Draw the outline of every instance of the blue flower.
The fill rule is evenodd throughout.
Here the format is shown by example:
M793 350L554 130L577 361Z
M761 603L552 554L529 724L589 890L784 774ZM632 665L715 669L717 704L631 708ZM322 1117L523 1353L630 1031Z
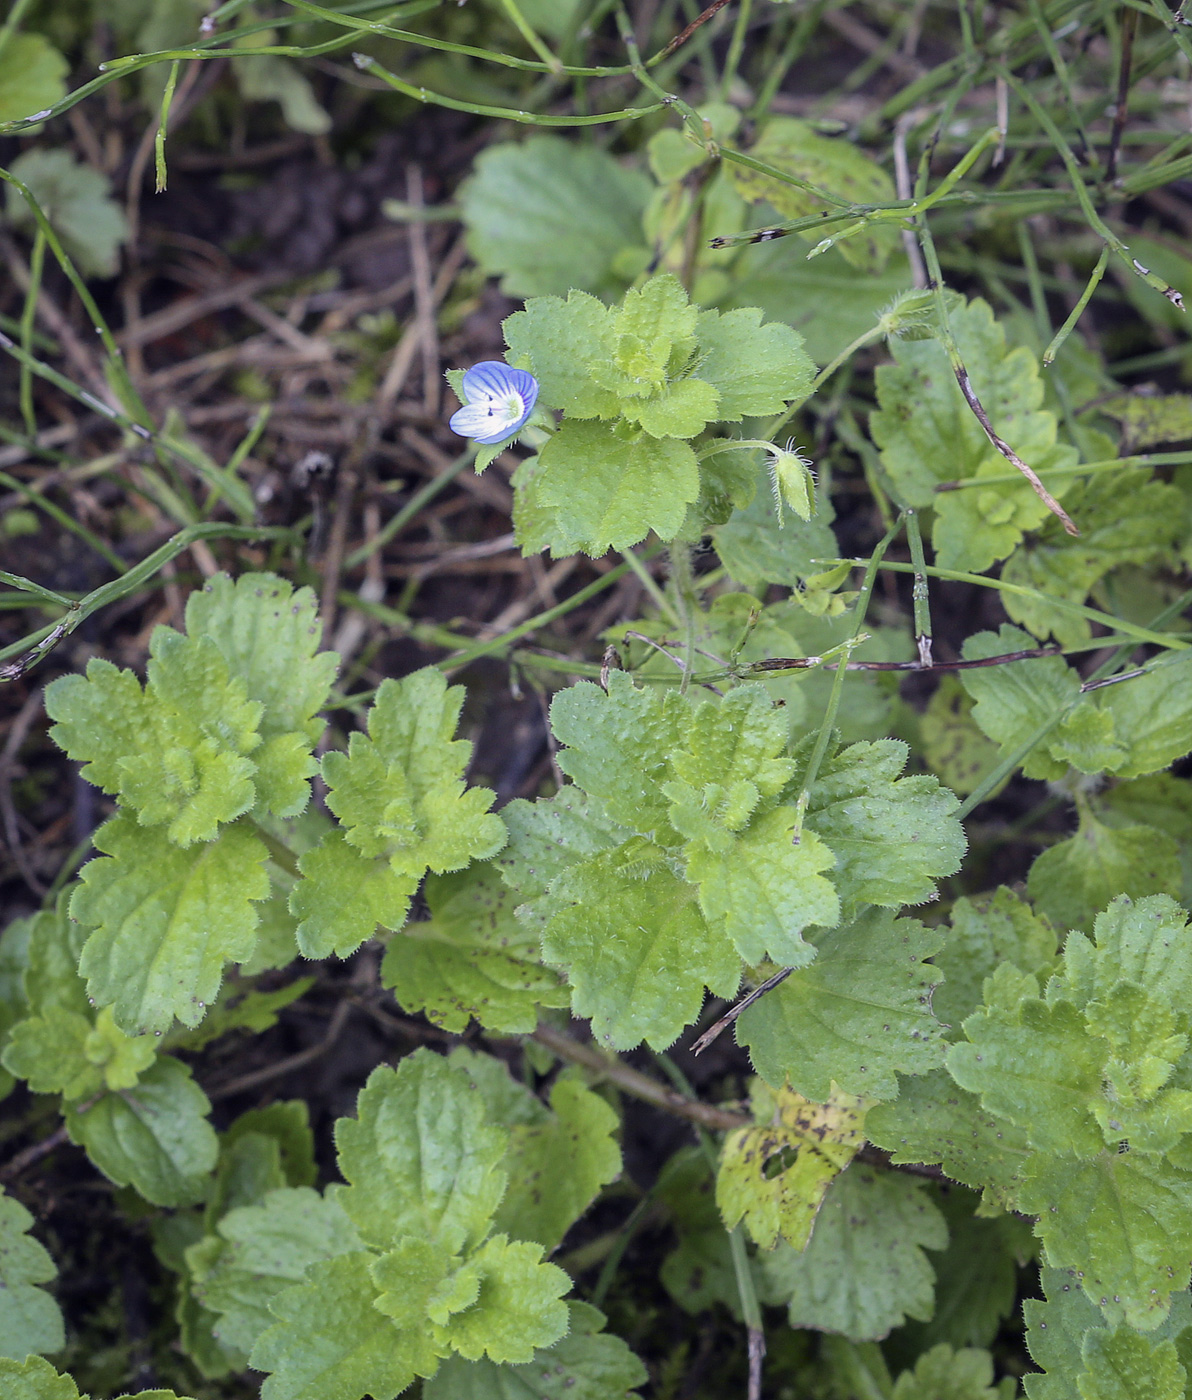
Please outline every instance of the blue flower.
M458 435L473 439L482 445L493 445L512 437L524 426L535 404L539 390L537 380L526 371L513 368L500 361L485 361L475 365L464 374L462 382L464 405L451 416L449 427Z

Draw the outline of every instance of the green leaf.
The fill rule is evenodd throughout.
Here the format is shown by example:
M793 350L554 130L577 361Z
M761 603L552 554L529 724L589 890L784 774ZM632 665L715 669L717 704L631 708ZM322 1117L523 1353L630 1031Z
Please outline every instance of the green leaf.
M622 412L626 422L638 424L652 438L689 438L697 436L711 420L722 420L725 416L720 409L720 396L715 387L701 379L690 378L677 380L666 385L651 398L640 402L622 400Z
M1008 463L990 442L962 395L941 341L896 339L890 346L895 363L877 368L878 410L870 416L870 429L899 498L911 507L936 507L933 541L940 567L982 572L1016 548L1024 532L1040 527L1049 512L1026 481L935 494L939 483L1007 472ZM1035 355L1021 346L1007 352L1004 333L987 303L979 299L963 305L953 301L948 318L973 388L998 432L1035 470L1076 464L1076 450L1056 444L1056 416L1041 408L1043 388Z
M18 1201L0 1194L0 1356L22 1361L30 1354L59 1351L65 1344L64 1323L54 1298L38 1285L50 1282L58 1275L53 1261L42 1245L27 1235L34 1218Z
M308 779L316 770L308 748L317 742L325 726L317 713L324 705L339 662L335 653L317 651L321 635L317 600L309 587L294 591L289 583L275 575L253 573L232 581L225 573L214 576L187 599L186 620L189 635L206 635L214 641L232 673L244 682L248 698L264 706L259 728L265 751L254 755L258 801L268 810L286 818L304 809L309 797ZM291 750L294 755L289 772L279 761Z
M923 1249L943 1249L947 1242L946 1224L920 1180L855 1164L834 1181L816 1219L810 1242L801 1254L783 1242L761 1262L767 1302L786 1304L791 1325L841 1333L855 1341L880 1339L907 1316L924 1319L932 1315L934 1275Z
M189 1068L173 1058L163 1056L142 1076L135 1089L109 1093L89 1105L68 1108L64 1117L71 1140L84 1148L96 1167L119 1186L132 1185L146 1200L158 1205L176 1207L195 1203L203 1198L208 1174L215 1165L219 1144L206 1116L210 1106L205 1094L193 1080Z
M1147 825L1165 832L1177 842L1183 877L1180 901L1187 907L1192 907L1192 785L1170 773L1159 773L1116 785L1100 795L1097 806L1097 815L1109 825Z
M1129 779L1163 769L1192 750L1192 656L1177 653L1140 677L1104 689L1098 695L1098 705L1113 717L1115 732L1128 749L1125 760L1115 771L1120 779Z
M822 493L817 494L815 513L808 522L788 514L780 525L771 490L766 482L746 507L736 509L727 520L712 531L716 551L734 579L749 588L769 581L797 589L802 579L820 572L822 565L817 561L838 556L839 550L831 525L834 516L829 499Z
M453 1253L484 1238L504 1191L507 1177L500 1167L508 1145L508 1131L486 1121L484 1105L472 1089L467 1074L427 1050L403 1058L396 1071L381 1066L372 1072L358 1099L357 1119L339 1119L335 1130L341 1171L351 1185L338 1199L366 1241L384 1249L397 1235L419 1235Z
M894 1387L891 1400L997 1400L1006 1393L1002 1386L993 1386L994 1364L988 1351L969 1348L955 1350L947 1344L939 1344L921 1354L912 1371L903 1371Z
M258 1204L231 1209L219 1222L218 1233L186 1251L194 1295L202 1306L220 1316L213 1333L222 1346L239 1356L243 1366L260 1335L277 1321L269 1309L270 1302L283 1288L302 1281L310 1265L360 1249L357 1232L334 1197L305 1188L270 1190Z
M51 733L72 758L89 761L84 773L135 809L143 826L169 822L168 837L181 846L213 839L220 824L232 820L253 806L255 762L246 756L260 745L261 704L247 700L243 682L232 676L216 645L205 637L187 638L163 626L152 633L146 690L138 695L135 678L118 673L105 663L92 661L86 679L66 676L47 689L47 711L60 722Z
M1027 659L961 672L962 684L975 703L971 715L983 732L1001 746L999 756L1004 758L1078 697L1081 679L1060 656ZM1003 624L998 633L984 632L968 637L961 652L965 660L981 659L1031 648L1035 640L1019 629ZM1058 761L1045 750L1045 741L1029 752L1022 762L1022 771L1027 778L1056 779L1067 772L1067 761Z
M931 1012L931 991L939 975L926 960L940 947L941 933L910 919L897 919L888 911L873 908L853 923L817 936L818 957L810 966L796 970L780 985L748 1009L738 1020L738 1040L748 1046L755 1068L768 1083L781 1085L788 1076L793 1089L814 1102L826 1103L835 1085L847 1093L878 1099L894 1097L898 1091L895 1073L922 1074L942 1064L943 1033Z
M616 347L616 314L587 292L571 290L565 302L558 296L536 297L503 322L502 328L510 352L508 361L531 371L540 383L540 402L565 413L567 419L616 418L620 412L620 398L605 382Z
M249 1360L254 1369L271 1372L261 1387L261 1400L361 1400L366 1395L375 1400L391 1400L417 1377L434 1374L438 1357L428 1337L414 1329L399 1329L373 1306L378 1293L367 1272L371 1254L351 1253L317 1263L309 1269L307 1281L279 1292L272 1302L272 1310L279 1321L259 1337Z
M54 106L66 95L66 81L69 65L65 57L40 33L17 33L9 35L0 64L0 122L21 121ZM18 195L16 202L22 209L27 208ZM13 205L8 212L13 217Z
M881 167L849 140L820 135L812 124L792 117L772 117L749 152L753 157L854 204L886 204L896 197L890 177ZM765 200L785 219L795 219L835 209L818 196L743 165L728 163L729 176L741 195L753 204ZM867 230L837 245L840 253L853 266L868 272L880 272L897 240L892 226L871 225ZM820 242L819 232L813 228L798 233L807 242Z
M910 271L904 256L896 252L884 272L860 277L838 248L832 248L810 261L794 239L781 239L742 249L733 268L733 281L721 303L724 307L761 307L768 319L788 323L805 338L807 352L819 365L826 365L857 338L873 328L876 319L893 299L910 286Z
M1143 391L1109 399L1098 405L1100 411L1118 420L1123 430L1123 454L1131 453L1163 443L1184 441L1192 438L1192 396L1185 394L1157 394Z
M673 539L683 522L687 506L699 497L699 470L695 454L688 444L672 436L660 439L614 425L566 419L540 451L534 497L537 507L552 518L552 553L572 553L570 541L579 540L584 551L596 558L611 549L624 550L643 540L652 528L664 540Z
M497 1363L528 1363L537 1349L549 1347L567 1332L568 1308L560 1299L571 1288L571 1278L555 1265L541 1262L542 1245L525 1242L510 1242L504 1234L496 1234L483 1243L468 1261L478 1278L478 1292L470 1305L452 1314L445 1324L434 1329L436 1343L449 1345L466 1359L475 1361L484 1356Z
M108 176L90 166L77 162L66 148L43 149L33 148L13 159L9 170L28 188L83 277L113 277L119 269L119 248L128 238L128 225L120 205L111 196ZM38 36L16 35L2 57L4 69L22 54L32 66L23 76L18 96L23 99L35 84L47 96L51 86L60 89L66 70L62 57ZM7 210L9 221L20 228L34 225L33 215L20 193L10 186L7 190ZM0 68L0 104L12 92ZM23 117L32 116L36 108L19 113ZM65 95L59 90L53 101Z
M757 1080L751 1089L751 1109L756 1126L734 1130L725 1137L716 1182L716 1199L727 1229L732 1229L744 1218L749 1233L762 1250L772 1249L780 1237L799 1252L805 1247L826 1192L864 1143L865 1101L836 1091L825 1104L813 1104L789 1089L774 1090Z
M505 843L505 830L499 818L486 812L495 795L483 788L466 789L462 775L471 755L471 744L453 739L464 697L463 687L448 687L442 671L430 666L399 680L383 681L368 717L368 736L352 734L347 755L333 751L323 759L323 775L329 787L328 805L344 825L348 842L368 857L386 856L393 872L421 878L427 867L438 872L460 869L474 859L489 857Z
M807 809L807 827L824 841L837 860L834 878L846 918L868 903L893 908L934 899L937 893L935 880L958 871L967 844L962 827L955 817L958 800L931 775L898 778L907 761L909 746L896 739L849 745L824 762L812 788Z
M0 1355L0 1380L4 1388L5 1400L80 1400L78 1389L70 1376L58 1374L52 1365L40 1357L31 1356L21 1362Z
M1060 928L1089 928L1096 913L1122 892L1134 900L1157 894L1178 894L1181 887L1181 869L1176 842L1165 833L1148 826L1110 827L1098 821L1087 804L1081 807L1078 833L1042 852L1031 865L1026 887L1039 910Z
M620 1126L618 1116L604 1099L575 1080L559 1079L550 1092L551 1113L542 1124L510 1124L510 1143L504 1163L510 1184L494 1217L494 1228L516 1238L538 1242L547 1252L555 1250L568 1230L594 1200L601 1187L616 1179L621 1171L621 1152L614 1135ZM509 1121L492 1113L493 1122Z
M658 1276L669 1294L684 1310L693 1315L703 1313L719 1301L741 1320L741 1306L730 1241L715 1201L714 1181L710 1166L700 1147L681 1148L664 1166L654 1192L667 1209L679 1240L678 1247L665 1256Z
M1085 1373L1077 1380L1082 1400L1183 1400L1187 1374L1178 1357L1175 1343L1169 1338L1156 1343L1128 1328L1120 1327L1111 1333L1098 1330L1087 1336L1083 1349Z
M1013 1208L1018 1171L1029 1155L1025 1131L984 1109L978 1097L959 1088L945 1070L937 1070L902 1081L900 1095L894 1102L879 1104L868 1112L865 1131L874 1143L891 1153L891 1163L940 1163L948 1176L984 1193L985 1214Z
M920 733L923 757L927 765L940 779L944 785L959 795L966 796L976 789L997 764L997 748L979 729L972 717L972 703L958 676L944 675L920 719Z
M488 1360L470 1362L459 1356L449 1357L423 1386L424 1400L637 1400L634 1388L646 1382L647 1370L619 1337L602 1334L603 1316L585 1303L570 1303L570 1331L550 1347L537 1352L529 1363L499 1366Z
M1026 998L1012 1011L993 1007L974 1014L963 1023L967 1041L954 1045L948 1053L947 1068L962 1087L981 1096L983 1107L1023 1128L1032 1147L1044 1151L1074 1153L1082 1157L1094 1157L1105 1145L1094 1111L1102 1096L1102 1072L1108 1047L1099 1037L1090 1037L1082 1013L1068 1001L1049 1005L1037 998Z
M1181 531L1181 497L1177 488L1153 479L1148 468L1126 468L1077 482L1065 497L1065 508L1081 525L1078 539L1068 535L1056 517L1049 515L1036 535L1013 552L1001 573L1004 580L1074 604L1082 604L1097 582L1110 571L1125 565L1142 565L1168 556ZM1053 634L1061 645L1074 646L1091 637L1090 622L1067 609L1052 607L1046 602L1008 592L1004 596L1007 614L1041 639Z
M288 901L291 912L299 921L296 932L298 949L307 958L348 957L379 928L399 929L404 925L419 878L408 873L395 873L388 862L369 858L349 844L342 830L330 831L320 844L300 857L299 865L303 878L295 886Z
M626 282L616 272L617 256L643 242L641 219L650 190L649 181L638 171L625 167L597 146L548 135L535 135L522 142L491 145L477 157L472 174L458 190L470 254L486 274L502 276L501 289L509 296L565 295L572 287L606 296L619 292Z
M949 1241L947 1249L933 1258L936 1280L936 1306L932 1318L924 1323L908 1322L904 1335L913 1350L923 1351L942 1342L955 1347L983 1347L992 1344L1003 1321L1015 1310L1018 1266L1032 1259L1037 1248L1028 1224L1008 1214L992 1219L982 1218L978 1197L952 1185L938 1192L936 1201L948 1225Z
M1171 1294L1187 1288L1192 1256L1192 1173L1179 1170L1157 1157L1134 1151L1122 1153L1112 1149L1084 1162L1070 1156L1039 1155L1023 1167L1018 1209L1040 1216L1036 1228L1052 1267L1077 1269L1085 1292L1111 1324L1122 1321L1141 1330L1153 1330L1167 1315Z
M591 682L581 682L557 693L551 703L550 722L555 736L566 748L557 755L561 770L602 805L610 817L630 829L648 835L669 832L669 805L660 787L669 774L667 759L671 750L679 747L690 716L690 703L674 689L635 686L629 675L617 669L609 674L607 692Z
M588 860L560 878L551 894L566 906L547 923L543 938L543 957L566 970L575 1014L591 1018L594 1037L613 1048L627 1049L645 1040L657 1049L667 1048L699 1012L705 984L718 996L732 997L740 980L740 958L726 938L709 927L700 912L693 887L673 874L661 849L633 840L620 849Z
M932 1004L935 1015L959 1036L962 1021L982 1004L982 983L1001 963L1009 963L1024 972L1043 977L1049 974L1056 958L1057 936L1047 919L1039 915L1004 885L991 895L958 899L953 907L950 932L943 948L932 959L944 974L944 982L935 991Z
M688 843L687 878L698 885L700 906L710 925L720 925L748 964L758 964L766 957L783 966L803 967L815 957L815 948L800 936L811 924L830 928L840 920L840 902L833 883L823 875L837 863L833 852L808 828L797 846L791 842L797 814L793 807L779 807L765 814L724 846L696 841Z
M110 1006L101 1010L94 1025L87 1017L54 1007L44 1016L27 1018L16 1025L4 1054L4 1064L36 1093L60 1093L71 1102L103 1091L134 1088L140 1075L156 1059L157 1041L152 1034L129 1038L114 1023Z
M808 395L816 369L804 348L802 335L779 320L762 324L762 311L751 307L720 313L711 309L700 314L694 329L699 343L698 378L714 386L719 395L717 422L737 422L744 418L782 412L790 402Z
M94 928L83 949L78 971L87 978L89 995L101 1005L112 1005L117 1024L131 1035L168 1031L175 1017L188 1027L198 1024L218 992L225 963L244 961L253 951L257 916L252 904L268 895L264 846L250 831L238 826L227 827L214 842L181 849L171 843L163 830L139 828L129 816L119 815L95 833L95 846L109 858L92 860L84 867L70 907L72 917Z
M1076 1271L1044 1267L1040 1274L1047 1301L1027 1299L1022 1306L1027 1327L1026 1340L1032 1359L1048 1374L1032 1373L1023 1378L1029 1400L1071 1400L1074 1383L1084 1395L1084 1385L1094 1377L1084 1373L1087 1358L1094 1361L1095 1370L1103 1370L1105 1345L1115 1334L1104 1326L1101 1314L1082 1289ZM1152 1348L1168 1339L1178 1340L1192 1323L1192 1301L1186 1293L1173 1296L1171 1314L1143 1339Z
M542 965L537 932L513 914L519 899L504 883L497 867L489 862L456 874L429 877L423 892L432 918L409 924L391 939L381 966L381 985L392 988L396 999L407 1011L424 1011L431 1023L458 1034L464 1031L472 1017L489 1030L527 1034L536 1027L541 1007L565 1008L571 999L556 973Z

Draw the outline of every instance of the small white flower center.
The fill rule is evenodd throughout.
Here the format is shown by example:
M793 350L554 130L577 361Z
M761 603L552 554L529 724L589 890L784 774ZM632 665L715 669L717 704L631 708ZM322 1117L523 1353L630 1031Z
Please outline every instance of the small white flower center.
M489 402L489 415L497 417L510 425L516 421L524 414L525 406L522 396L512 390L502 398L492 398Z

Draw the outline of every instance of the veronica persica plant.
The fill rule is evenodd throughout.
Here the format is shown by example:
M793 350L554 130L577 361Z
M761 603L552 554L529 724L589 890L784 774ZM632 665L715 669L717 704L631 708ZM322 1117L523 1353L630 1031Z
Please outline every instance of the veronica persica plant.
M525 425L537 401L539 386L533 375L499 361L485 361L477 364L463 374L461 383L463 404L450 419L451 430L486 447L501 443L515 435Z

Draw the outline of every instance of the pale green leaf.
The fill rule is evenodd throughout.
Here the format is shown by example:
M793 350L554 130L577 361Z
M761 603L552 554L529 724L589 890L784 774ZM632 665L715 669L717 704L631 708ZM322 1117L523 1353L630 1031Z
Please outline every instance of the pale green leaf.
M601 1188L615 1179L621 1172L621 1153L614 1136L620 1125L618 1116L601 1097L574 1080L559 1079L550 1093L551 1115L539 1124L510 1124L511 1141L504 1162L510 1184L494 1217L494 1228L518 1239L535 1241L550 1252L556 1248L569 1228L592 1202ZM508 1119L492 1114L494 1121L509 1123Z
M60 676L46 687L45 700L47 714L58 723L50 730L52 739L73 759L84 763L80 776L111 794L119 793L123 780L119 761L138 750L149 721L140 683L131 671L120 669L104 658L94 657L88 662L85 675Z
M800 936L808 926L832 927L840 921L840 902L833 882L824 875L837 863L834 853L808 828L797 846L791 842L797 814L793 806L772 809L726 843L692 842L688 845L687 878L698 885L700 907L710 926L721 926L747 964L759 964L765 956L782 966L803 967L815 957L815 948Z
M720 406L720 396L716 388L702 379L687 378L674 380L649 399L640 401L622 400L622 412L627 422L637 423L652 438L691 438L697 436L711 420L723 420L725 416Z
M1059 656L1028 659L964 671L961 676L963 686L975 703L971 716L986 735L1000 745L1001 757L1005 757L1079 696L1080 676ZM998 633L984 632L968 637L961 653L966 660L987 658L1033 647L1034 639L1019 629L1003 624ZM1055 779L1064 775L1068 765L1051 757L1044 744L1039 744L1022 760L1022 772L1029 778Z
M78 161L65 146L48 149L33 147L11 161L10 172L28 188L82 276L111 277L119 270L119 248L128 238L128 225L120 205L112 197L108 175ZM61 83L66 71L64 59L40 36L17 34L6 48L0 68L0 104L27 100L35 94L46 97L54 89L56 102L63 94ZM10 223L31 228L35 221L27 203L14 187L7 187L7 212ZM28 64L14 84L9 64ZM33 116L39 106L0 119Z
M892 908L930 900L936 896L936 879L957 872L967 845L962 826L954 816L958 800L931 775L901 776L910 748L898 739L849 745L824 762L811 791L806 820L807 828L821 838L838 861L833 876L846 918L868 903Z
M786 1304L791 1325L841 1333L855 1341L881 1338L906 1317L928 1318L933 1310L934 1274L923 1250L945 1248L947 1241L946 1223L919 1180L854 1164L836 1179L820 1209L810 1241L802 1254L783 1242L761 1261L767 1302Z
M897 1100L875 1106L867 1115L866 1132L873 1142L891 1153L892 1163L939 1163L950 1177L984 1193L985 1202L995 1210L1012 1209L1017 1173L1029 1154L1025 1132L984 1109L978 1097L959 1088L945 1070L935 1070L923 1075L903 1079Z
M683 522L687 506L699 497L699 469L692 447L677 438L658 439L613 425L566 419L539 453L535 498L537 508L552 514L557 553L570 552L570 540L580 540L584 551L596 558L611 549L624 550L643 540L652 528L661 539L673 539Z
M971 1348L956 1350L946 1343L941 1343L924 1352L917 1361L913 1371L903 1371L894 1387L891 1400L999 1400L1005 1393L1002 1387L993 1387L994 1371L993 1359L988 1351Z
M1175 1343L1169 1338L1156 1342L1126 1327L1119 1327L1112 1332L1097 1330L1087 1337L1082 1350L1085 1370L1077 1382L1082 1400L1184 1400L1186 1373L1178 1358Z
M271 1299L285 1287L302 1281L311 1264L360 1249L357 1232L333 1196L323 1197L308 1187L271 1189L258 1204L233 1208L219 1221L218 1236L206 1238L216 1245L212 1251L192 1246L187 1253L194 1296L202 1306L219 1316L213 1333L222 1346L240 1355L243 1366L258 1337L277 1320L268 1309Z
M820 572L823 566L819 561L837 556L840 551L830 525L834 517L829 498L820 493L816 499L816 512L808 522L788 514L780 525L772 492L767 481L757 490L749 504L735 510L729 518L712 532L717 552L734 580L751 587L768 581L796 588L802 579Z
M507 1183L501 1163L508 1145L508 1131L487 1122L483 1103L471 1088L467 1074L425 1049L403 1058L396 1071L381 1066L373 1071L359 1097L356 1119L339 1119L335 1130L341 1171L351 1185L337 1199L367 1242L385 1248L396 1235L418 1235L440 1244L449 1254L484 1238Z
M1038 1155L1029 1160L1022 1169L1017 1208L1039 1216L1037 1232L1043 1241L1047 1262L1055 1267L1077 1269L1084 1290L1110 1323L1124 1322L1142 1330L1153 1330L1167 1316L1171 1294L1188 1288L1192 1250L1192 1175L1146 1153L1109 1150L1086 1162L1070 1156Z
M203 1198L209 1174L217 1159L217 1138L206 1117L210 1106L205 1094L193 1080L189 1068L173 1058L162 1056L141 1078L135 1089L108 1093L93 1103L67 1108L65 1124L72 1140L83 1147L97 1168L118 1185L132 1185L150 1203L174 1207L192 1204Z
M549 1347L567 1332L568 1308L559 1300L571 1287L571 1278L558 1266L541 1261L541 1244L510 1241L501 1233L486 1240L468 1261L478 1274L479 1290L474 1302L452 1315L446 1323L433 1329L437 1343L446 1342L466 1359L475 1361L484 1356L497 1363L529 1363L537 1349Z
M0 1356L23 1361L27 1355L57 1351L65 1345L64 1325L61 1313L53 1297L38 1285L52 1282L57 1274L53 1260L41 1244L27 1234L34 1218L19 1202L7 1196L0 1195Z
M817 960L794 973L745 1012L738 1020L738 1039L749 1048L754 1065L767 1082L780 1085L788 1076L793 1089L814 1102L827 1102L834 1082L845 1092L877 1099L892 1098L898 1093L895 1071L919 1075L942 1064L943 1030L931 1013L931 991L940 974L925 960L939 948L943 935L909 919L896 919L890 911L870 909L853 923L816 936Z
M299 921L296 932L298 947L306 958L347 957L380 927L398 930L404 924L418 880L415 875L394 872L387 861L370 859L348 843L343 831L331 831L318 846L304 854L298 863L303 877L295 886L289 900L290 910Z
M471 744L453 739L464 695L462 687L448 687L442 671L430 666L399 680L383 681L368 717L368 735L353 733L347 754L332 752L323 759L323 775L329 787L328 805L344 825L346 839L367 857L386 856L394 873L420 878L428 866L438 872L454 870L491 855L505 843L505 831L499 818L487 812L494 795L485 788L466 789L462 774L471 755Z
M543 957L566 970L575 1013L591 1019L595 1038L615 1048L627 1049L645 1040L658 1050L667 1047L699 1013L705 984L717 995L732 997L740 979L740 959L727 938L709 927L698 908L693 887L673 874L660 848L632 840L623 848L592 858L561 877L552 892L566 906L548 922L543 937Z
M1176 840L1183 873L1181 904L1192 908L1192 785L1171 773L1158 773L1115 786L1101 794L1097 809L1099 817L1108 825L1149 825L1164 832ZM4 946L0 942L0 955Z
M756 1126L734 1130L724 1140L716 1182L716 1199L727 1229L732 1229L743 1219L750 1235L762 1250L772 1249L780 1237L796 1250L804 1249L828 1188L865 1142L863 1130L866 1101L836 1091L823 1105L811 1103L786 1087L776 1091L756 1080L751 1093L751 1107Z
M529 1363L499 1366L488 1360L469 1362L457 1355L445 1359L435 1376L423 1384L424 1400L637 1400L634 1388L646 1382L647 1370L619 1337L602 1334L604 1318L596 1309L574 1301L569 1305L570 1331L550 1347L536 1353Z
M0 64L0 122L21 121L56 105L66 94L66 80L69 69L68 61L41 33L17 33L9 35Z
M314 593L307 587L295 591L289 583L273 574L247 574L234 581L225 574L217 574L189 596L185 615L189 634L207 636L215 642L233 674L243 680L248 698L265 706L259 728L264 743L297 733L310 745L318 741L324 726L317 713L325 703L339 662L334 652L318 652L321 630ZM258 795L262 784L262 757L256 754ZM283 816L294 814L279 807L271 807Z
M877 369L878 410L870 417L870 429L900 500L913 507L936 506L933 540L940 566L980 572L1011 552L1024 532L1041 526L1048 511L1026 481L972 488L936 495L935 487L943 482L1007 473L1007 460L993 447L961 392L940 340L896 340L890 346L895 363ZM1057 423L1053 414L1042 409L1043 389L1035 356L1023 346L1007 351L1004 331L984 301L975 300L965 305L952 302L949 321L974 390L998 433L1035 469L1075 465L1076 451L1056 444Z
M1116 734L1127 747L1126 759L1115 771L1120 779L1135 778L1167 767L1192 749L1192 657L1177 653L1144 675L1104 689L1097 695L1100 707L1112 715Z
M1080 537L1069 536L1055 516L1049 515L1035 537L1014 551L1001 573L1004 580L1071 603L1082 604L1097 581L1112 570L1127 564L1142 565L1168 556L1182 529L1179 489L1153 479L1149 468L1126 468L1077 482L1065 498L1065 509L1080 523ZM1092 635L1089 621L1068 609L1050 606L1047 602L1008 592L1003 595L1007 614L1041 639L1053 634L1062 645L1076 645Z
M366 1395L375 1400L392 1400L418 1376L432 1375L437 1365L437 1353L423 1330L398 1328L372 1305L378 1293L369 1276L370 1253L350 1253L312 1265L306 1282L281 1291L272 1301L272 1311L279 1320L258 1338L249 1362L254 1369L271 1373L261 1387L261 1400L359 1400Z
M894 199L893 184L887 172L848 138L822 136L809 122L790 117L772 117L749 152L753 157L853 204L886 204ZM730 177L743 197L753 203L765 201L787 220L837 209L816 195L745 166L729 162ZM897 240L892 226L871 225L867 230L837 245L841 254L854 267L869 273L880 272ZM814 244L821 238L818 229L800 230L801 238Z
M1051 971L1057 952L1057 936L1048 921L1003 885L991 895L958 899L953 907L950 931L944 946L932 960L944 972L944 980L934 993L932 1006L937 1018L951 1027L955 1036L959 1036L961 1023L982 1003L982 982L1002 963L1009 963L1023 971L1044 977Z
M472 175L460 186L459 197L470 253L486 274L502 276L501 289L509 296L565 295L572 287L605 295L617 292L626 284L614 269L619 253L643 242L641 218L651 186L643 174L625 166L597 146L551 135L533 135L523 142L490 145L476 159Z
M78 1389L70 1376L57 1373L51 1364L39 1356L31 1356L21 1362L0 1355L0 1381L4 1388L5 1400L80 1400Z
M317 100L309 80L297 65L280 56L268 54L234 59L231 65L242 96L249 101L278 101L286 124L293 130L315 136L324 135L331 129L332 118ZM269 40L269 32L264 32L248 36L235 44L236 48L251 47Z
M558 296L536 297L503 322L502 328L510 352L509 362L530 370L540 383L540 402L565 413L568 419L616 418L621 410L618 394L596 377L598 366L606 373L615 352L615 314L587 292L571 290L565 302Z
M71 916L94 929L85 944L79 966L92 998L101 1005L112 1005L117 1024L129 1034L167 1031L176 1016L185 1026L196 1026L218 993L225 963L244 961L253 951L257 916L252 903L268 895L268 879L263 868L266 851L259 839L241 826L227 827L214 842L181 849L171 843L162 830L139 828L130 817L121 814L95 833L95 845L109 858L92 860L85 866L71 904Z
M1101 402L1099 410L1121 422L1123 434L1123 453L1132 453L1158 444L1192 439L1192 396L1185 394L1158 394L1144 390Z
M1080 813L1079 830L1073 836L1046 849L1032 863L1026 886L1038 909L1060 928L1090 928L1096 914L1118 895L1123 893L1134 899L1157 894L1178 894L1181 887L1181 868L1176 843L1168 834L1148 826L1110 827L1102 824L1087 806Z
M1093 1111L1102 1097L1102 1071L1109 1048L1104 1041L1088 1033L1082 1013L1065 1000L1049 1005L1036 998L1027 998L1013 1012L990 1008L970 1016L963 1024L968 1041L955 1044L948 1053L947 1068L960 1086L981 1096L983 1107L1024 1129L1032 1148L1053 1152L1070 1152L1085 1158L1097 1155L1105 1144Z
M927 765L949 789L962 796L972 793L997 764L997 748L979 729L972 717L972 702L957 676L944 674L920 719L920 735L922 755Z
M814 376L814 365L804 349L802 336L780 321L762 322L762 312L754 307L720 313L713 310L702 312L695 326L700 351L696 369L699 378L713 385L719 393L718 422L737 422L744 418L782 412L790 402L808 395Z
M473 1017L486 1028L507 1033L528 1033L536 1027L541 1007L567 1007L571 998L556 973L542 965L535 929L515 916L514 908L525 895L508 889L495 865L487 862L460 873L429 877L423 892L432 918L408 924L390 940L381 968L381 984L392 989L397 1001L409 1011L424 1011L431 1022L456 1033L463 1032Z
M591 682L581 682L557 693L551 704L551 726L556 738L567 747L557 755L561 770L600 803L612 818L632 830L648 834L669 832L668 804L660 788L668 775L668 753L679 746L691 717L691 704L674 689L652 686L637 688L628 674L617 669L609 674L607 692Z

